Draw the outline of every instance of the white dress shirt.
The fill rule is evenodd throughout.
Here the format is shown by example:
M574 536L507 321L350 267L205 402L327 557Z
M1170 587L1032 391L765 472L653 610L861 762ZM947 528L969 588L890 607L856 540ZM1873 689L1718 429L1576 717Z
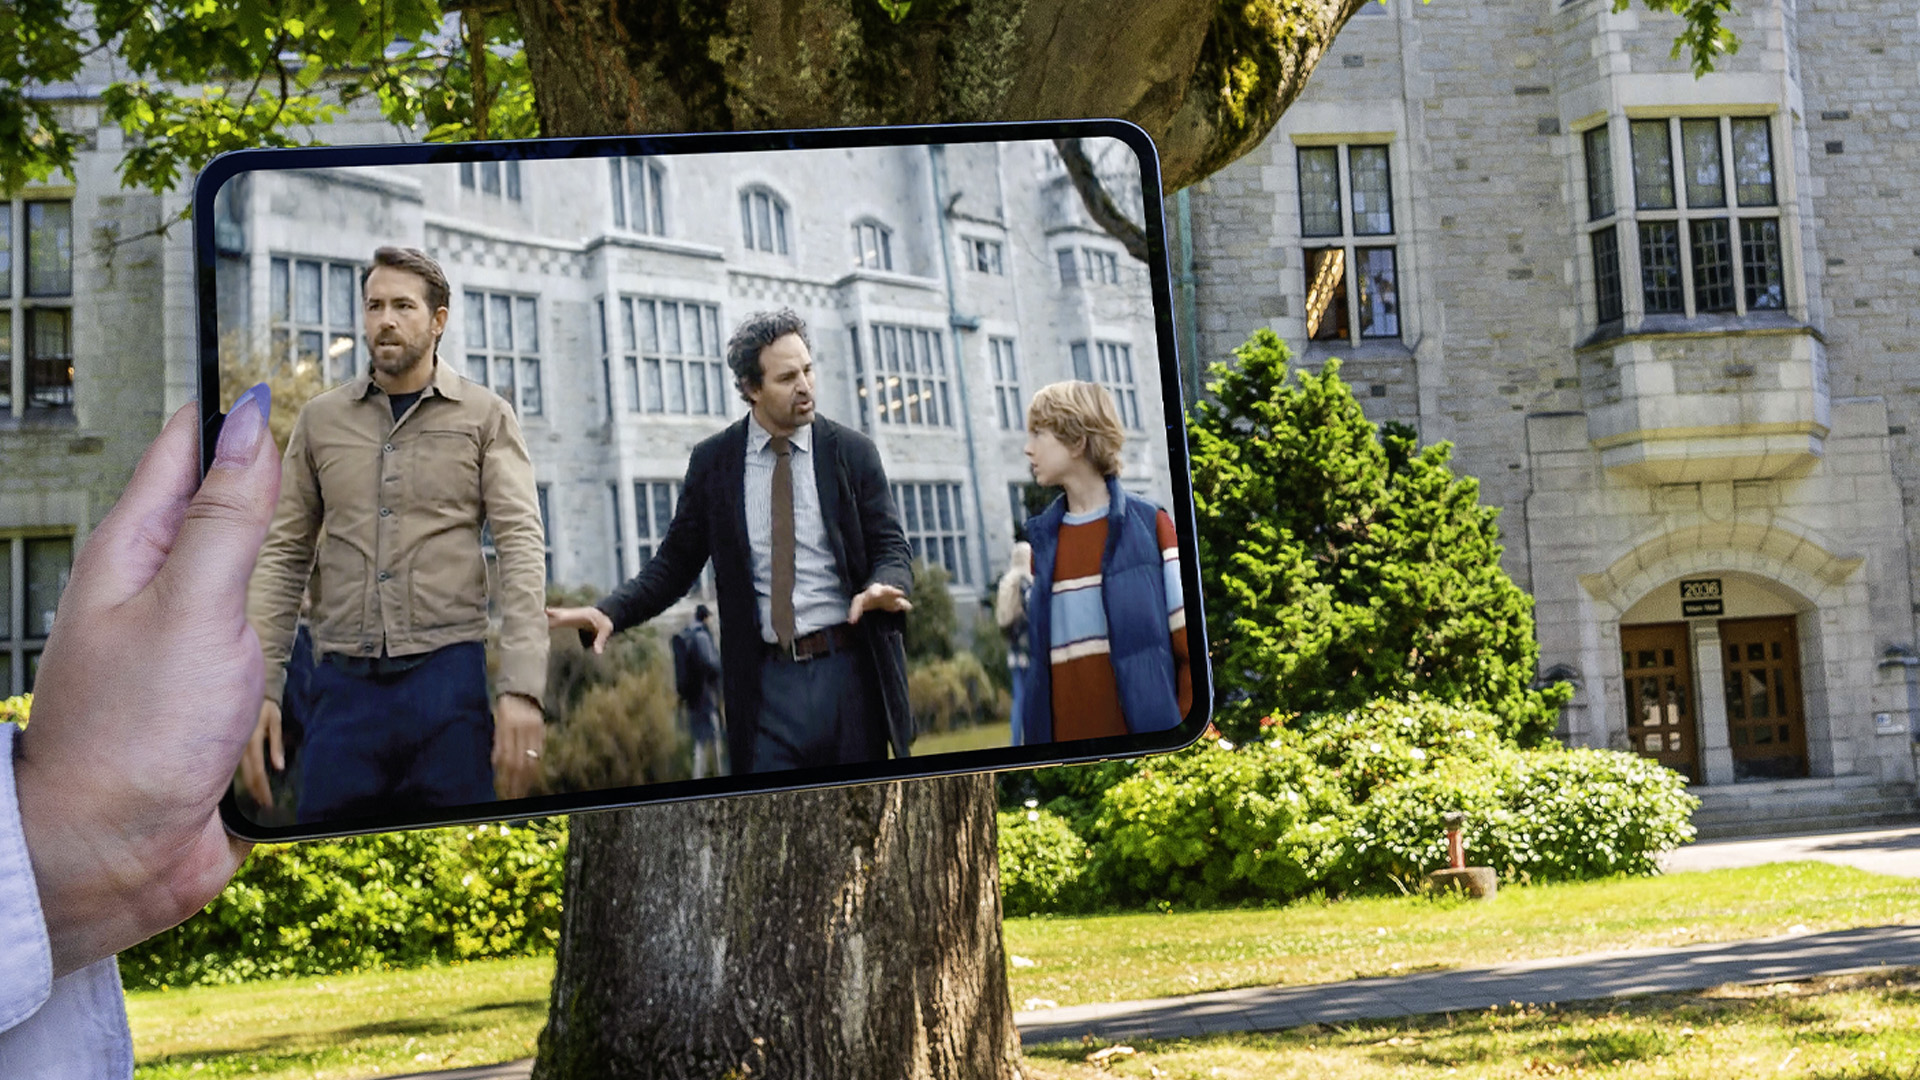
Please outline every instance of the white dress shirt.
M50 943L25 842L14 780L14 740L19 731L12 723L0 722L0 1078L43 1080L96 1080L132 1077L133 1051L116 962L112 956L58 979L53 979Z

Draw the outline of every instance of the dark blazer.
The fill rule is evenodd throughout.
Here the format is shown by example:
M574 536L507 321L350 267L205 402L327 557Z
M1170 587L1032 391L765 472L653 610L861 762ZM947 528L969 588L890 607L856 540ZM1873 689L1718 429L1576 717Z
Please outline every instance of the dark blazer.
M692 450L677 511L655 554L640 572L595 605L610 616L616 632L649 620L689 592L710 557L714 567L720 623L729 752L736 772L749 771L761 711L759 675L765 648L760 629L745 511L744 470L749 420L745 418L701 442ZM850 597L877 581L911 593L911 551L895 509L877 448L868 437L823 418L812 422L812 455L822 515L840 579ZM906 757L915 732L908 705L903 615L868 611L857 625L885 715L894 755Z

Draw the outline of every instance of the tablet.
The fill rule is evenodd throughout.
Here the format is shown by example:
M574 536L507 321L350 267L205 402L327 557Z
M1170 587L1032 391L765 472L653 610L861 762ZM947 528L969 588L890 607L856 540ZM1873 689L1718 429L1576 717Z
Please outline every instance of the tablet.
M1200 736L1212 700L1156 155L1144 132L1120 120L241 151L218 158L197 179L193 209L205 460L228 410L265 407L283 457L280 502L248 589L267 673L259 740L222 808L229 829L253 840L281 840L749 793L1086 761L1175 749Z

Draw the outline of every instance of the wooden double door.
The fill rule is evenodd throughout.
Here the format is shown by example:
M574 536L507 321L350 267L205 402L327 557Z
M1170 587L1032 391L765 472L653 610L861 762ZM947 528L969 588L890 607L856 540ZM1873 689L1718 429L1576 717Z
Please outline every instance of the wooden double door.
M1722 687L1735 781L1807 776L1806 734L1797 637L1791 616L1720 621ZM1621 627L1629 743L1635 752L1655 759L1698 783L1701 779L1695 682L1687 623L1682 622Z

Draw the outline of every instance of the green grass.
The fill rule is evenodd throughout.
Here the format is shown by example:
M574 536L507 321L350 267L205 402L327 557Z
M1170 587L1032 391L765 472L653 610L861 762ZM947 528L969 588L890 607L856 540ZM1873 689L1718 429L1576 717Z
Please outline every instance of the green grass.
M1793 863L1669 876L1503 889L1489 902L1402 897L1300 902L1287 907L1066 918L1046 916L1006 920L1004 931L1007 954L1035 962L1011 968L1011 990L1016 1009L1035 999L1063 1005L1128 1000L1257 985L1315 983L1582 953L1770 937L1800 926L1813 931L1920 921L1920 882L1819 863Z
M1085 1060L1108 1045L1057 1044L1027 1048L1026 1073L1033 1080L1091 1080L1109 1077L1159 1077L1168 1080L1314 1080L1331 1076L1349 1080L1499 1080L1557 1076L1631 1077L1637 1080L1920 1080L1920 971L1910 970L1563 1006L1552 1009L1513 1008L1340 1027L1313 1026L1267 1035L1232 1035L1193 1040L1129 1042L1130 1054L1112 1053L1105 1071Z
M132 992L127 995L137 1063L136 1080L242 1077L286 1080L339 1080L486 1064L533 1056L536 1036L544 1025L554 964L551 958L490 961L392 972L263 981L239 986Z
M1316 982L1608 950L1732 940L1858 926L1920 922L1920 882L1813 862L1570 885L1506 887L1489 903L1409 897L1301 903L1282 908L1009 920L1005 925L1007 952L1037 963L1010 969L1013 1002L1047 998L1061 1005L1170 995L1249 985ZM336 1080L484 1064L530 1056L544 1019L554 963L538 959L482 962L401 972L265 981L245 985L128 994L140 1080L235 1077ZM1762 1040L1763 1010L1721 1042L1675 1034L1689 1025L1701 1033L1720 1021L1655 1018L1636 1005L1590 1014L1562 1009L1548 1018L1456 1018L1456 1026L1385 1024L1341 1032L1160 1045L1147 1056L1174 1076L1238 1077L1448 1075L1419 1055L1452 1062L1467 1077L1542 1075L1575 1069L1608 1072L1612 1058L1666 1069L1632 1076L1703 1076L1699 1046L1725 1047L1728 1061L1778 1064L1791 1045ZM1920 1080L1920 1035L1882 1043L1849 1026L1845 992L1780 999L1837 1032L1818 1053L1803 1048L1792 1062L1823 1061L1826 1072L1764 1073L1832 1080ZM1889 1016L1874 1032L1920 1031L1920 983L1911 978L1861 1006L1861 1016ZM1041 1054L1039 1080L1091 1076L1075 1051ZM1747 1001L1742 991L1673 1000ZM1530 1055L1542 1065L1531 1074L1506 1068ZM1714 1080L1763 1074L1714 1069ZM1887 1073L1869 1051L1889 1050Z
M1006 722L991 722L985 724L922 736L914 742L911 749L916 757L935 754L1006 746L1010 744L1010 731Z

